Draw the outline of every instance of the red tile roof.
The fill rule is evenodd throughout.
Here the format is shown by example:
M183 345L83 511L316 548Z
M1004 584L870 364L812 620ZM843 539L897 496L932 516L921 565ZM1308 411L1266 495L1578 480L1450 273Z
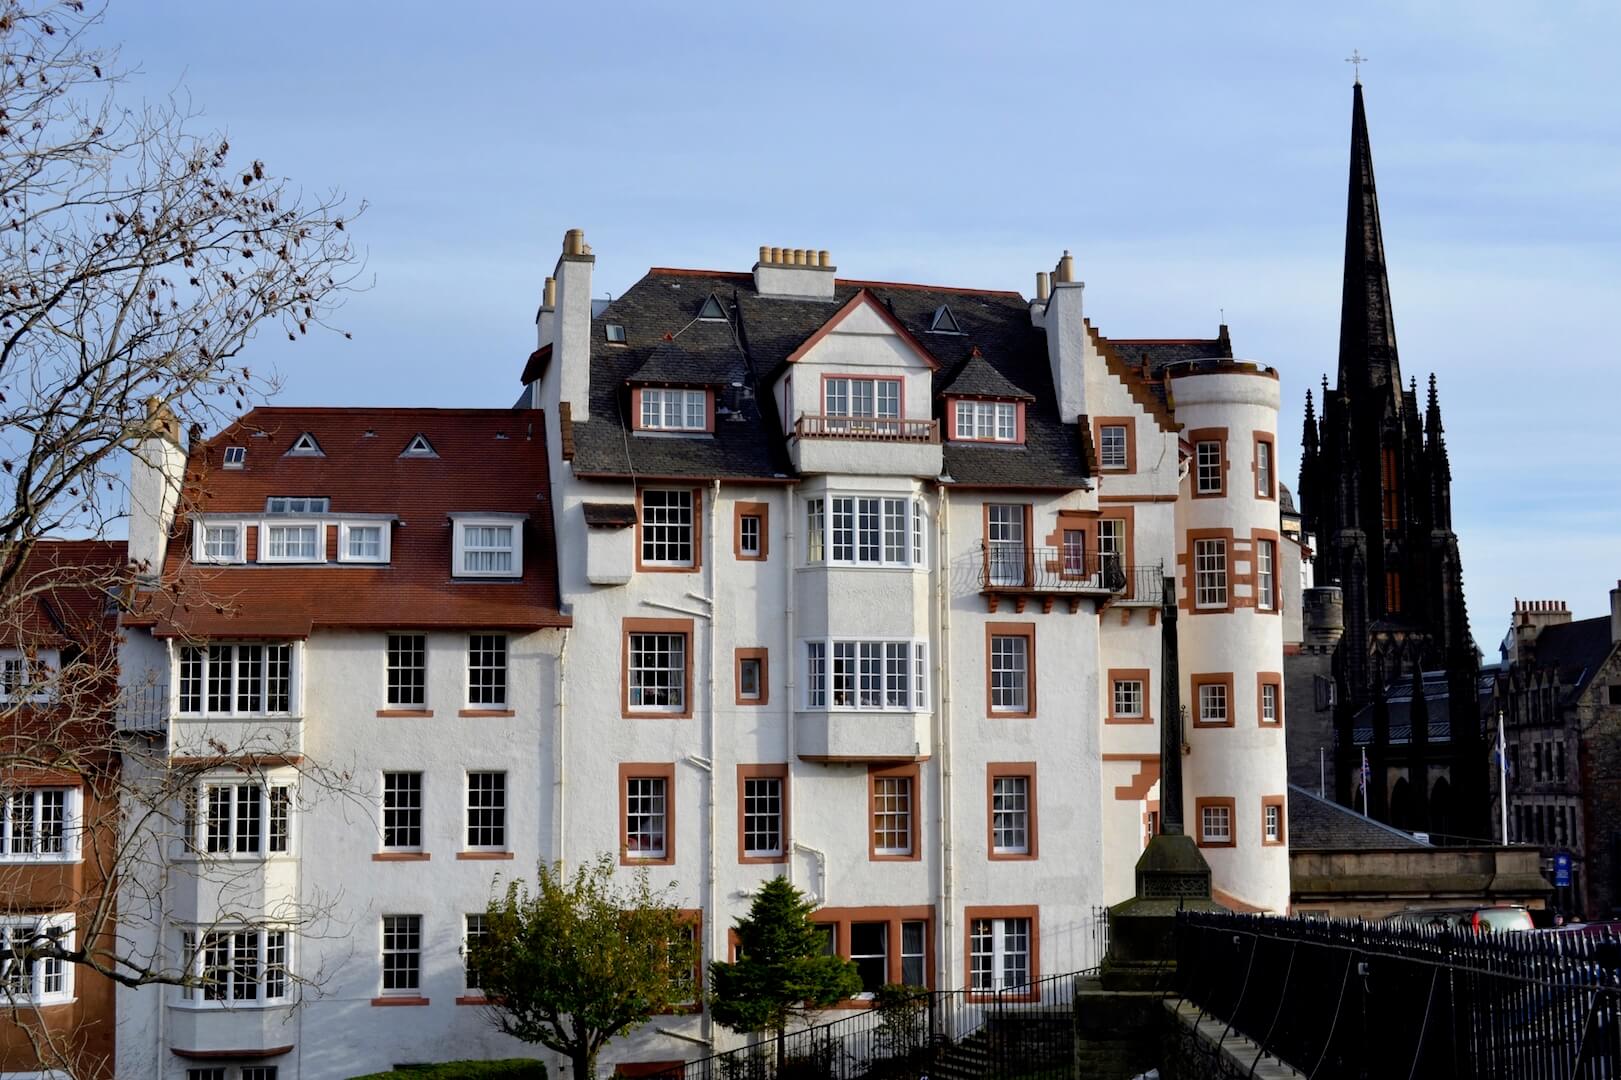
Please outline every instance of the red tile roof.
M8 591L21 599L0 628L0 644L48 648L59 647L70 642L86 647L115 629L117 609L108 595L118 596L126 579L126 543L120 540L41 540L35 543Z
M313 629L348 628L387 629L481 628L522 630L570 624L559 610L555 548L542 411L525 409L410 409L261 407L210 439L193 443L183 505L204 513L262 514L269 496L327 496L330 515L394 514L389 565L198 565L191 562L190 526L181 513L165 556L162 589L146 592L131 625L149 625L162 636L305 636ZM521 580L453 579L451 513L524 513ZM304 432L312 434L325 456L287 456L286 452ZM438 455L401 458L401 453L420 432ZM246 448L241 470L221 467L226 445Z

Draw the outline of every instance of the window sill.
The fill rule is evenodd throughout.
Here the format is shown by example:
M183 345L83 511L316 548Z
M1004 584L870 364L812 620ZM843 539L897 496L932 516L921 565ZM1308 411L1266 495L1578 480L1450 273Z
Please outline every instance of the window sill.
M254 1011L290 1007L294 999L286 998L271 1001L247 1000L204 1001L200 1000L192 1001L181 1000L168 1002L168 1007L176 1009L198 1012L231 1012Z
M464 708L458 711L458 717L467 718L510 718L516 715L515 710L507 709Z
M82 854L76 853L71 855L59 854L17 855L10 854L0 855L0 865L13 866L26 866L30 865L47 866L69 866L82 863Z
M374 1007L423 1007L430 1005L430 999L418 996L381 996L371 999L370 1004Z
M993 851L987 854L990 861L1022 861L1029 862L1038 861L1038 855L1033 852L1001 852Z
M1117 725L1144 725L1153 723L1153 718L1146 716L1108 716L1104 719L1106 724Z
M454 999L454 1003L459 1006L486 1006L494 1003L490 999L482 995L467 995L465 996L459 996Z
M431 718L435 715L433 709L414 709L390 708L376 710L376 716L382 718Z
M427 861L432 857L430 852L376 852L371 855L372 861L385 862L396 862Z
M471 861L495 861L512 860L516 857L512 851L458 851L455 856L456 860Z

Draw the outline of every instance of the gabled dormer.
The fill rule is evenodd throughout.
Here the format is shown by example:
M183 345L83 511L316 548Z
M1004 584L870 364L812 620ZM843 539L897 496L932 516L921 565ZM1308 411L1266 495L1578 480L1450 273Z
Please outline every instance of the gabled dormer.
M929 333L961 335L962 331L948 304L941 304L933 313Z
M669 435L701 435L714 432L716 392L726 381L715 372L711 359L700 351L685 349L678 335L667 333L645 362L626 379L630 392L630 413L636 434ZM711 294L701 310L707 310L711 303L718 303Z
M290 448L286 452L286 456L324 457L325 455L314 435L307 431L300 434L293 442Z
M401 458L437 458L439 455L425 435L419 432L412 437L400 454Z
M1025 411L1034 396L1013 383L990 363L976 346L962 367L942 391L947 439L954 442L979 442L1023 445L1025 441Z

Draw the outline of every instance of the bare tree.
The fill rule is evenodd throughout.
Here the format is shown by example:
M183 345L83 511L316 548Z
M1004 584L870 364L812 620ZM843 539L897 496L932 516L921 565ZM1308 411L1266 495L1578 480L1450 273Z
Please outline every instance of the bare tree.
M20 844L64 843L44 825L54 810L29 793L48 777L83 793L81 889L71 899L72 935L11 931L0 943L0 1010L36 1044L40 1065L55 1066L71 1055L54 1029L28 1015L27 977L68 964L126 986L165 983L208 990L205 958L137 945L130 924L161 911L148 870L173 866L176 845L186 849L188 870L216 891L222 923L317 926L310 910L269 912L234 906L236 868L197 849L191 803L202 775L227 767L251 773L276 754L273 746L214 744L177 762L160 736L130 737L128 717L159 689L119 684L117 610L162 567L130 565L120 549L53 543L53 536L98 536L126 512L125 481L130 455L161 426L215 427L273 390L273 380L241 363L244 348L263 333L299 340L324 328L359 273L345 223L363 211L334 191L312 196L231 147L223 134L195 130L196 115L176 100L130 103L128 79L115 52L96 43L100 14L77 0L0 0L0 661L0 805ZM301 760L297 800L347 790L348 776ZM36 866L0 863L0 915L35 888ZM167 604L213 603L171 590Z

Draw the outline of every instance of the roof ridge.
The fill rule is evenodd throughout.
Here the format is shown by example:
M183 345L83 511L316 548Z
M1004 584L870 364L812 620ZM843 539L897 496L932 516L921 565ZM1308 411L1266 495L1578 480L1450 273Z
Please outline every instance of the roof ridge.
M1023 302L1025 298L1017 290L1013 290L862 279L836 278L835 285L859 288L883 288L941 292L970 295L990 295L1016 298ZM723 278L731 280L753 280L752 272L655 266L648 269L647 274Z

